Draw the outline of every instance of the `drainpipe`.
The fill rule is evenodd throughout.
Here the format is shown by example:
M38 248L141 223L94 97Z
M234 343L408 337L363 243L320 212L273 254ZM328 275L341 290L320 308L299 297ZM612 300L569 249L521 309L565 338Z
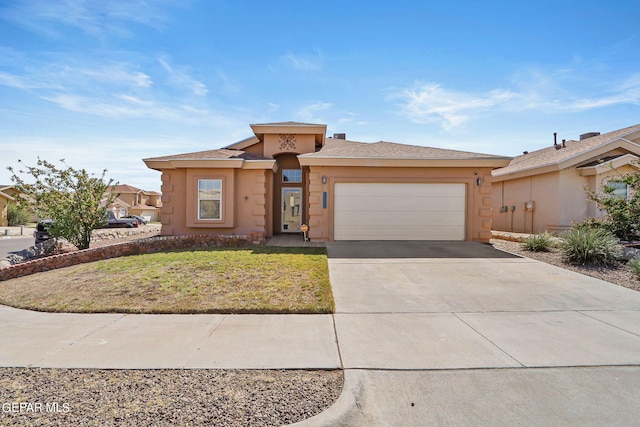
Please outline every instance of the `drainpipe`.
M512 205L510 210L511 212L511 232L514 232L514 217L515 205Z

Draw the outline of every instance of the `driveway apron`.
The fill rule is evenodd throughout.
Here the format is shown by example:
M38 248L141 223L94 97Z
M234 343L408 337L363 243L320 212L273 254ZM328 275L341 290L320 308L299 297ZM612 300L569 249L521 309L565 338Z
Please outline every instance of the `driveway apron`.
M640 396L640 293L556 267L496 250L488 245L465 242L335 242L327 245L332 286L336 304L335 325L345 376L353 391L343 394L343 419L333 424L353 425L498 424L543 424L590 425L637 422L637 408ZM601 399L601 390L606 390L607 398ZM517 407L502 406L505 401Z

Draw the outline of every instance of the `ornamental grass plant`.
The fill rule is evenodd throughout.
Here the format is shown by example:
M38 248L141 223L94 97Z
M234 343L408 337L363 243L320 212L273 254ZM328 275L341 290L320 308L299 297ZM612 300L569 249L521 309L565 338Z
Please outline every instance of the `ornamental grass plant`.
M632 273L636 276L636 278L640 279L640 256L638 256L629 260L627 264Z
M528 251L535 252L549 252L552 246L553 246L552 237L550 234L545 232L545 233L531 235L526 238L523 243L523 248Z
M619 239L606 230L595 228L591 229L582 227L574 227L561 236L560 250L566 261L576 264L585 264L608 265L615 263L618 258L622 255L622 247L619 243Z

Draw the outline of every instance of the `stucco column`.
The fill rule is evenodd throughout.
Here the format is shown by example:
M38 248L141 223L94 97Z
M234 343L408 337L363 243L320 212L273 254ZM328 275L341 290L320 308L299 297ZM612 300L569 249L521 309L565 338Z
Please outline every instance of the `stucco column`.
M325 187L322 183L322 179L320 173L312 169L309 174L309 185L308 189L309 193L309 230L308 235L310 239L317 241L328 241L328 222L326 210L323 205L323 192L326 191Z

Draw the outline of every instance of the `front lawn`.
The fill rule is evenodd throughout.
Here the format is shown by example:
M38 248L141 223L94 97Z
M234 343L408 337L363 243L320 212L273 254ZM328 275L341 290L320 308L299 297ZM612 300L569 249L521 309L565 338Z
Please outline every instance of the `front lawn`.
M334 305L329 279L326 250L322 248L262 248L225 248L161 253L117 258L40 273L3 282L0 288L0 304L27 309L56 312L188 313L332 313Z

